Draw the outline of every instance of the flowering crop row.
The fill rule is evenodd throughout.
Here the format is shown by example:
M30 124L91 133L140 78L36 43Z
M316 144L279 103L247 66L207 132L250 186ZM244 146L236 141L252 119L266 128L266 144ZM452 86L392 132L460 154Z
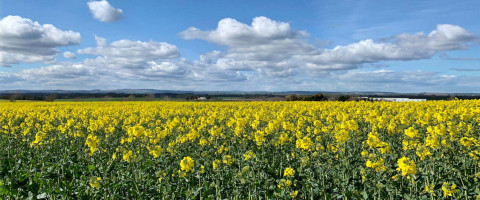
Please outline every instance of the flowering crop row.
M8 199L28 198L117 199L288 199L292 198L303 199L395 199L480 198L480 100L460 101L456 100L400 103L376 102L203 102L115 102L61 103L29 102L0 104L0 197Z

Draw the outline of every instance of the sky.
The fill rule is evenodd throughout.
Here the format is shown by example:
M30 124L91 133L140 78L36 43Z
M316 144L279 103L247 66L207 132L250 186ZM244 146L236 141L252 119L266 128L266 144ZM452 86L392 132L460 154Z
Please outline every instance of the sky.
M77 0L0 0L0 90L24 89L31 90L149 89L211 91L331 91L343 92L356 91L412 92L480 93L480 2L476 0L332 0L317 1L297 0L268 0L264 1L242 0L217 1L177 0L173 1L159 0L103 0L99 1Z

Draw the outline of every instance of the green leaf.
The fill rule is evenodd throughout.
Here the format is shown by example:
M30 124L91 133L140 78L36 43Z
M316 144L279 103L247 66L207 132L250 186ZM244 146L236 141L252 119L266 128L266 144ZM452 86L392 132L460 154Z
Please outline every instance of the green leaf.
M368 199L368 195L366 191L363 191L362 194L364 199Z
M42 193L38 195L35 197L38 199L46 199L47 198L47 194L46 193Z

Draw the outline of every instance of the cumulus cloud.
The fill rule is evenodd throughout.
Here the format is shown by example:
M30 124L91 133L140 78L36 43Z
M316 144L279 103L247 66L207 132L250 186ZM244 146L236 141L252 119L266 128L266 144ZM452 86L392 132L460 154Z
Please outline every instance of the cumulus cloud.
M32 80L40 82L46 82L58 80L71 81L74 79L87 78L92 77L93 73L91 67L90 69L86 66L81 63L73 63L65 62L63 63L59 63L52 65L40 68L32 69L27 69L21 72L24 79Z
M63 53L63 55L65 58L72 59L76 59L76 57L75 53L69 52L71 51L67 51Z
M148 66L148 62L152 61L156 61L164 59L168 59L177 58L180 54L176 46L163 42L159 42L151 40L146 42L141 41L121 40L115 41L107 45L106 39L96 36L95 38L97 42L97 47L93 48L86 48L78 50L77 53L82 54L99 55L95 62L99 62L113 66L131 68L144 68Z
M10 72L0 72L0 83L4 84L2 85L12 84L12 85L17 83L23 80L18 74Z
M331 49L317 47L308 43L306 38L310 35L306 32L292 29L288 23L275 21L265 17L255 17L250 26L230 18L220 20L215 30L206 31L191 27L180 33L184 39L200 39L228 47L226 52L218 52L216 58L207 60L222 69L253 71L260 71L268 75L292 75L299 74L290 72L307 71L321 74L327 71L348 70L359 68L367 64L373 64L383 61L397 60L401 61L427 59L438 53L453 50L467 49L470 43L477 40L477 36L458 26L446 24L441 24L428 34L421 32L413 34L404 33L383 40L379 42L371 39L367 39L343 46L337 46Z
M147 42L126 40L121 40L115 41L110 44L107 44L105 39L100 37L96 36L97 46L96 48L87 48L78 50L78 53L84 54L99 55L103 56L112 57L139 59L158 59L175 58L179 56L179 52L176 46L163 42L159 42L151 40Z
M70 30L66 31L61 30L50 24L46 24L42 25L29 19L18 16L8 16L0 19L0 66L8 66L22 62L26 63L39 62L46 62L53 61L55 56L58 52L57 47L73 45L79 44L81 40L81 34Z
M142 41L120 40L107 43L106 39L96 36L97 46L89 48L79 49L77 53L97 56L85 59L78 62L55 62L43 67L28 69L16 72L6 72L0 74L0 82L10 82L1 86L13 88L19 86L19 82L26 88L36 88L40 87L49 88L61 88L65 89L82 87L89 88L113 88L122 87L129 88L139 84L146 85L152 81L168 83L181 83L184 79L194 80L195 78L190 68L195 68L199 70L204 67L194 63L185 59L176 59L180 54L176 46L167 43L154 41ZM65 57L74 57L75 53L67 51L63 53Z
M236 47L239 46L248 46L252 44L262 44L269 43L273 40L282 40L288 38L293 38L297 35L305 35L305 32L297 32L293 31L288 23L275 21L265 17L255 17L250 25L247 25L230 18L226 18L219 21L217 29L212 31L202 31L194 27L191 27L180 33L185 39L204 39L219 44Z
M106 39L96 36L97 47L87 48L77 50L77 53L98 56L93 58L88 58L80 62L62 62L40 68L24 70L19 74L24 78L28 80L34 80L44 83L55 83L77 81L88 82L89 84L111 84L117 81L122 81L126 82L129 80L139 82L166 79L164 80L183 79L187 76L189 63L184 60L173 60L179 56L179 52L176 46L167 43L150 40L146 42L142 41L119 40L111 43L107 43ZM108 80L107 83L100 80ZM67 57L69 53L65 52Z
M40 83L51 86L60 85L67 87L75 87L68 84L73 82L89 88L143 88L215 90L306 90L352 91L356 90L407 91L445 91L445 87L456 89L461 87L466 88L464 80L469 80L474 85L480 85L479 79L472 76L459 76L419 70L405 71L382 70L370 71L362 71L361 67L382 68L387 66L383 61L401 61L427 59L437 54L441 55L447 51L467 49L478 37L456 25L438 25L436 29L427 34L423 33L404 33L380 40L367 39L354 43L332 48L310 44L308 40L309 34L304 31L295 30L288 23L276 21L265 17L255 17L250 25L229 18L221 20L214 30L201 30L192 26L179 34L186 39L200 39L225 47L227 50L205 52L196 60L180 58L180 53L176 46L165 42L120 40L109 43L105 38L95 36L96 46L77 50L76 54L86 54L93 57L75 63L71 62L57 63L41 68L0 74L0 80L21 80L34 86Z
M316 49L305 40L310 35L306 32L292 29L288 23L284 22L275 21L265 17L255 17L250 25L244 24L234 19L228 18L220 20L216 29L209 31L204 31L192 26L179 34L185 39L202 39L220 45L228 47L227 51L222 53L218 52L207 54L201 56L201 61L207 61L223 70L244 71L258 71L267 75L280 74L293 70L298 67L297 63L291 60L292 57L298 55L312 54Z
M338 80L340 82L348 83L347 87L354 89L368 90L406 92L423 92L420 90L427 91L436 91L445 90L441 87L453 87L462 82L462 77L458 77L454 75L444 74L436 72L418 70L406 71L399 71L387 70L381 69L383 70L369 71L352 70L335 76Z
M313 55L299 56L298 58L306 61L311 64L313 68L320 69L330 69L334 66L341 66L340 68L350 69L357 68L366 63L373 63L383 61L397 60L404 61L412 60L427 59L438 53L445 51L453 50L468 49L468 44L478 39L475 35L458 26L446 24L441 24L437 26L438 27L427 35L422 32L414 34L408 34L406 33L394 36L385 42L376 42L370 39L363 40L359 42L343 46L337 46L332 49L323 49L319 54Z
M401 92L405 93L416 92L480 92L478 88L480 84L480 76L476 75L466 75L458 76L436 72L417 70L402 70L398 71L390 70L381 70L369 71L357 69L344 72L334 72L322 77L321 79L307 79L303 78L299 83L295 83L293 88L302 88L303 90L324 91L371 91L394 92ZM291 86L285 86L285 88L291 88Z
M93 1L87 2L87 4L94 18L99 20L103 22L112 22L117 21L121 19L123 14L123 10L118 8L114 8L109 2L105 0L100 0L102 1Z
M395 43L399 46L408 49L413 49L417 48L426 51L430 50L436 52L446 50L450 50L467 49L468 47L467 43L475 40L476 36L459 26L447 24L438 24L436 29L432 31L427 35L422 32L414 34L402 34L392 37L395 39Z

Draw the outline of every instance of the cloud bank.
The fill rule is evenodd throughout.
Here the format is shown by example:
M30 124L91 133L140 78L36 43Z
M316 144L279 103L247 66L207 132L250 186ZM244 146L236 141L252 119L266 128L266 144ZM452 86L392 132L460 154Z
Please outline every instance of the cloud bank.
M58 52L57 47L76 45L80 43L81 39L81 34L70 30L66 31L61 30L50 24L41 25L40 23L18 16L6 16L0 20L0 66L9 66L23 62L23 63L46 62L54 61L54 56L56 56Z
M345 45L328 48L319 47L309 42L310 33L292 28L289 23L273 20L266 17L255 17L249 25L230 18L221 19L214 30L202 30L192 26L178 34L186 40L203 40L224 47L225 50L206 52L200 55L198 59L190 60L181 57L177 46L165 42L153 41L135 41L123 39L109 43L105 38L95 36L96 47L82 48L74 52L63 52L66 58L75 59L77 54L85 55L89 58L76 62L59 62L39 68L0 74L0 82L21 85L28 87L57 88L61 85L65 89L75 89L76 85L81 85L80 89L145 88L168 89L201 90L319 90L337 91L368 90L418 92L429 91L445 91L445 87L479 91L475 86L480 86L479 77L475 75L456 75L420 70L402 70L396 71L383 69L388 61L405 61L429 59L436 55L442 55L449 51L469 49L478 40L478 36L457 25L439 24L431 32L403 33L379 40L367 39ZM63 43L55 43L48 48L53 51L48 58L40 61L52 61L57 52L56 47L75 44L75 40L62 40ZM58 30L59 35L75 34ZM466 84L466 80L471 81L470 85ZM11 31L18 35L20 31ZM0 35L7 35L1 30Z

